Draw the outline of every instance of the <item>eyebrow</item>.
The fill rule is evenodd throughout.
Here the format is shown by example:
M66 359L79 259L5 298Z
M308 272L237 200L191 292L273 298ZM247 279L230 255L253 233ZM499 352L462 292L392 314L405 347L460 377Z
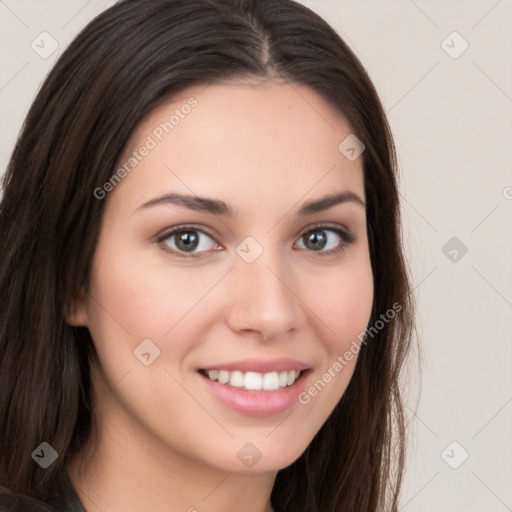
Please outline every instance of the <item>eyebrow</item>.
M170 193L150 200L144 203L134 211L137 211L158 205L173 204L197 211L228 217L234 217L238 214L228 204L223 201L209 198L175 193ZM346 190L341 192L325 196L321 198L306 202L302 205L297 214L300 217L306 216L326 210L338 204L352 202L366 208L365 204L359 196L350 190Z

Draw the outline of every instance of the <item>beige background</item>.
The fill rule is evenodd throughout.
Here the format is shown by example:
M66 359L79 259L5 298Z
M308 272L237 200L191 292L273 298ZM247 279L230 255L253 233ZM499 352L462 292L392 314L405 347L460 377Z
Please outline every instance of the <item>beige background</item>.
M512 0L446 1L408 0L312 0L303 2L327 19L360 57L379 91L396 138L400 162L405 232L419 309L419 331L423 347L423 388L417 411L411 397L408 410L412 427L410 458L401 507L404 512L512 511L512 371L512 169ZM68 42L95 15L113 3L109 1L0 0L0 35L2 54L0 73L0 168L3 173L25 114L42 80ZM44 60L30 46L42 31L50 33L60 47ZM416 371L412 373L413 390L420 379ZM455 236L460 247L444 245ZM468 249L462 256L461 243Z

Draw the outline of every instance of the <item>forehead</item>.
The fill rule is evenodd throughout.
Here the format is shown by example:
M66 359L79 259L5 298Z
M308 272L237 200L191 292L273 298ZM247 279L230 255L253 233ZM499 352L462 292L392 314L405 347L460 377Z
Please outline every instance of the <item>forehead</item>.
M314 189L317 193L332 192L334 185L338 189L350 188L364 199L364 189L361 157L351 162L337 148L352 131L346 119L311 89L302 85L271 81L262 83L233 83L200 85L188 88L147 115L132 135L117 166L126 164L134 152L139 153L144 146L152 148L139 158L120 187L130 203L147 201L149 195L173 190L223 198L235 191L240 202L261 193L269 201L274 197L290 196L298 199Z

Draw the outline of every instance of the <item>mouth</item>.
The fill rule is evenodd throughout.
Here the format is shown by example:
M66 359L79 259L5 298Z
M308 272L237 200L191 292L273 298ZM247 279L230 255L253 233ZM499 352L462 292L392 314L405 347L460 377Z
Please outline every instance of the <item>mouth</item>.
M210 380L224 385L249 391L259 391L274 392L292 386L307 370L301 370L275 371L264 373L249 371L244 372L240 370L236 370L232 371L223 369L219 370L215 369L211 370L206 369L202 369L198 372Z
M196 374L199 376L201 384L217 403L233 411L249 416L267 417L282 413L297 405L299 395L306 387L309 375L313 369L307 365L296 362L292 365L289 360L286 364L275 362L271 364L264 362L257 363L253 360L197 370Z

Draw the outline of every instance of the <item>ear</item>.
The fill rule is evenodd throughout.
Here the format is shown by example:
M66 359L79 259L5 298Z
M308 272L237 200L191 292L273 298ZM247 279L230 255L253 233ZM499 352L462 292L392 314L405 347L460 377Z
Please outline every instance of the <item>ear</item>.
M78 327L81 326L87 326L88 322L88 315L87 311L86 302L84 299L84 293L80 293L80 297L70 302L72 303L67 305L65 313L65 317L66 321L69 325Z

